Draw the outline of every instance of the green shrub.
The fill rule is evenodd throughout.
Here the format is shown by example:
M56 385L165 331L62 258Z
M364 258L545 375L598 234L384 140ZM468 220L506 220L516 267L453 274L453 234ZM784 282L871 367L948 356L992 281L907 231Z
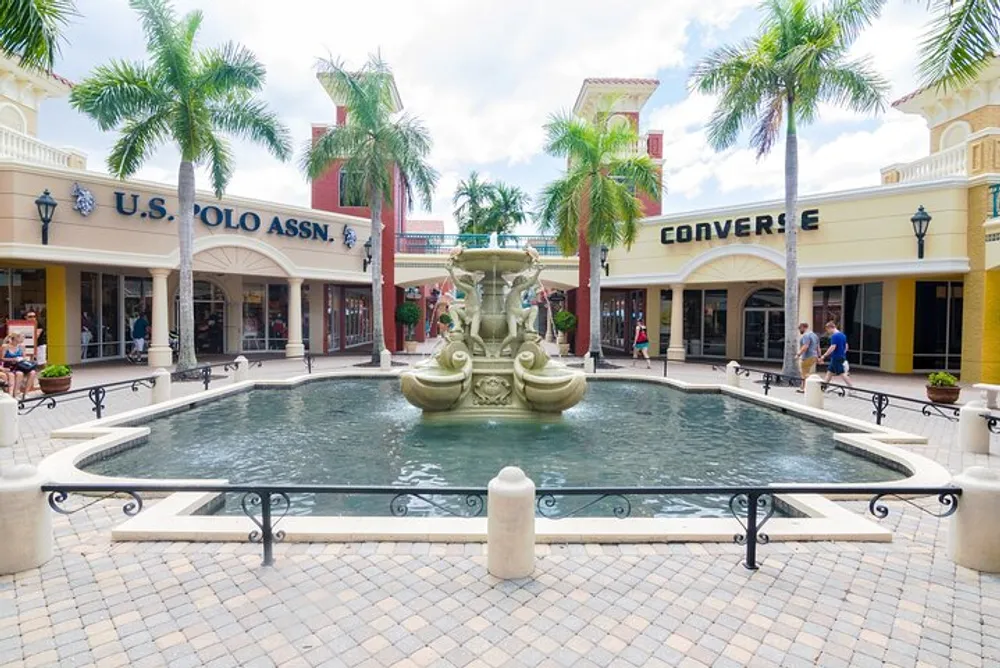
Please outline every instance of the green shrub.
M449 313L442 313L439 318L439 322L445 325L451 325L453 321Z
M556 329L561 332L571 332L575 330L578 321L576 316L567 310L563 310L554 314L553 319L553 324Z
M417 324L420 319L420 308L415 302L409 301L405 301L397 306L395 314L396 321L401 324L407 326L412 326Z
M930 374L928 377L928 384L935 387L953 387L957 385L957 378L951 374L946 372L936 372Z
M72 374L70 367L63 365L48 365L39 373L40 377L50 378L54 378L71 376Z

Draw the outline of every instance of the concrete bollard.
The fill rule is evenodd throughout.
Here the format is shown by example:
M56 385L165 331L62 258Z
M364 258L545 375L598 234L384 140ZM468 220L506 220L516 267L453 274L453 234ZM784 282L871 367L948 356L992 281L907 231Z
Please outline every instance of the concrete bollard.
M387 349L383 349L380 353L380 370L390 370L392 367L392 354Z
M824 403L823 380L817 375L814 374L807 377L805 381L805 395L806 405L811 408L820 409L824 409Z
M7 538L0 542L0 575L6 575L36 568L50 559L53 553L53 535L51 513L40 486L45 482L35 467L28 465L5 466L0 474L0 533Z
M738 388L740 385L739 371L741 367L739 363L735 361L730 361L726 367L726 384L732 387Z
M18 402L6 393L0 393L0 447L10 447L16 444L19 436L18 415Z
M235 368L233 376L233 383L239 383L248 380L249 372L249 367L248 360L245 356L241 355L234 359Z
M172 380L170 372L163 368L157 368L152 374L155 380L151 393L151 404L157 404L170 400L172 391L171 388Z
M525 578L531 575L534 569L535 551L535 485L520 468L511 466L502 469L495 478L490 481L488 487L487 552L487 566L489 574L501 579Z
M987 422L983 416L986 412L981 402L975 401L962 406L959 410L959 442L961 450L965 452L980 454L989 454L990 436Z
M1000 472L983 467L971 467L953 478L953 484L963 490L958 502L958 508L952 519L949 534L949 556L957 565L983 572L1000 573L1000 516L997 511L1000 507Z
M588 353L584 358L584 372L592 374L596 372L596 360Z

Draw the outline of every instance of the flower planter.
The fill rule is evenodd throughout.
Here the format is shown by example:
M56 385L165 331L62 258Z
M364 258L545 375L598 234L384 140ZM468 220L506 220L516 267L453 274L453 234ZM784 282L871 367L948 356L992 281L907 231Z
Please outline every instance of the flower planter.
M958 385L952 386L940 386L926 385L926 393L929 400L936 403L949 404L954 404L959 398L961 389Z
M417 351L418 342L414 341L410 341L406 340L408 341L404 341L404 349L406 353L416 353Z
M37 380L40 390L45 394L53 394L68 391L71 386L72 376L63 376L61 377L38 377Z

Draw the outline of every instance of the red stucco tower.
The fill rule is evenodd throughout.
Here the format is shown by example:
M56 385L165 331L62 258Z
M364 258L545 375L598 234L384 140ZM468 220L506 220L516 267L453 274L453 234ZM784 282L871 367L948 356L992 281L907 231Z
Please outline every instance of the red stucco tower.
M405 189L398 169L393 165L393 202L383 202L381 217L383 227L382 248L382 284L383 323L386 349L396 353L402 346L402 329L395 324L395 310L402 291L397 289L395 283L394 263L397 235L405 230L405 213L408 207ZM341 191L343 172L340 162L336 162L327 173L312 182L311 195L311 208L368 218L372 215L368 206L354 206ZM330 85L325 75L321 73L316 76L336 106L336 126L347 122L347 110ZM402 110L402 103L394 81L392 83L393 113ZM327 131L329 124L312 124L313 141ZM360 244L366 239L359 239Z
M629 123L637 132L640 126L640 112L659 84L657 79L589 78L584 80L573 109L574 115L592 120L609 98L614 100L609 123ZM590 308L590 272L589 247L584 236L585 220L581 220L579 246L579 288L570 291L568 305L578 318L573 351L579 355L585 354L589 346ZM663 131L651 130L641 136L634 150L640 154L648 154L657 166L658 171L662 178ZM661 197L651 198L641 195L644 216L655 216L662 212ZM585 219L586 211L582 208L581 217Z

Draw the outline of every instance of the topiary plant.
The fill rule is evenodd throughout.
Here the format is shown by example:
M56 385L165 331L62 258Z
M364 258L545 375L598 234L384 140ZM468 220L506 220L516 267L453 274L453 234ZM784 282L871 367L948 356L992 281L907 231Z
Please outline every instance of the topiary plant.
M396 307L395 317L396 321L405 327L408 337L412 337L413 331L413 327L420 321L420 308L415 302L409 301L405 301Z
M439 318L439 322L445 325L451 325L453 321L449 313L442 313Z
M558 331L566 333L571 332L577 327L577 316L566 310L561 310L553 315L553 325Z

